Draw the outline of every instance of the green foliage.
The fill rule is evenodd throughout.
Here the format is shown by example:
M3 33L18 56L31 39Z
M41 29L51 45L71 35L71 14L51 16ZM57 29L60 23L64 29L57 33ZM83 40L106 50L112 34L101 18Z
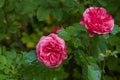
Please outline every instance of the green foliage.
M50 11L49 9L42 8L40 7L37 12L37 17L39 21L45 20L49 15Z
M0 9L4 4L5 0L0 0Z
M120 27L117 25L115 25L115 26L111 33L112 34L114 35L120 32Z
M66 41L70 40L71 37L70 36L65 30L59 30L58 33L59 31L59 36L66 40Z
M98 66L99 65L93 64L89 65L88 66L88 79L91 80L100 80L101 78L101 73Z
M120 33L120 0L111 0L107 1L103 0L0 0L0 80L119 80L120 78L120 68L119 70L120 64L120 37L119 39ZM48 68L42 64L42 63L37 60L37 55L35 50L37 42L38 42L41 37L50 34L52 31L56 26L60 26L64 29L58 31L58 36L64 39L66 43L68 56L68 59L62 63L59 67L55 68ZM115 21L114 29L109 33L111 34L101 35L96 35L92 38L90 38L87 31L84 26L80 25L80 23L79 22L85 9L90 6L102 7L106 8L109 13L114 17Z

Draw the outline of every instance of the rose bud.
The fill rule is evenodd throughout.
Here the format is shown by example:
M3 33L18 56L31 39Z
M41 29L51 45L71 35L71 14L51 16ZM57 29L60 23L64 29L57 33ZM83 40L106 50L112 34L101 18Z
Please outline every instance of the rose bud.
M57 31L62 29L61 28L60 26L57 26L52 32L56 34L59 32Z
M97 34L101 35L105 34L110 33L111 30L113 30L114 24L114 20L110 14L108 13L107 13L106 9L99 7L89 7L91 8L87 8L83 14L83 16L81 20L80 19L80 24L85 25L85 26L89 33L89 36L92 37L95 35L93 34Z

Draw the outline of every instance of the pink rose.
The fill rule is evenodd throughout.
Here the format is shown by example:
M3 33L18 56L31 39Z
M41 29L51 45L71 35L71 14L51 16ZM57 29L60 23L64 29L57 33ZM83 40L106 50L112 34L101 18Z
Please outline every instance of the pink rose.
M111 15L107 13L106 9L97 7L89 7L91 8L87 8L83 14L83 16L80 22L80 24L86 25L85 26L89 33L90 37L93 37L94 35L94 33L101 35L109 33L113 28L114 26L114 20Z
M67 59L66 46L64 40L57 36L59 35L52 33L51 34L47 36L43 36L39 41L36 47L36 50L38 58L39 61L42 62L42 63L50 68L57 67L66 59Z
M56 31L61 30L61 27L59 26L57 26L52 32L56 34L59 33Z

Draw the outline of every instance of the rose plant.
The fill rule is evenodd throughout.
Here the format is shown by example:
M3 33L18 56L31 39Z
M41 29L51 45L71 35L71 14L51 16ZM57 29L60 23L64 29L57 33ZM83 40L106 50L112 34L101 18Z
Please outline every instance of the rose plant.
M0 0L0 80L120 80L120 40L119 35L120 37L120 0L107 0L109 1L101 0L15 0ZM55 28L56 24L58 26Z

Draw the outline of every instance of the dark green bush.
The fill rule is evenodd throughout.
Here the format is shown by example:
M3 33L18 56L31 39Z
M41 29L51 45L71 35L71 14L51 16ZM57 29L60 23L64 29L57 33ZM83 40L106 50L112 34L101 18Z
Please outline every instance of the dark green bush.
M107 0L109 1L101 0L0 0L0 80L119 80L120 78L120 37L119 39L120 33L120 0ZM63 38L66 42L67 47L68 59L61 65L57 68L54 68L50 69L46 67L37 60L36 51L35 52L36 45L39 40L41 36L50 34L52 31L56 26L63 26L61 27L65 29L59 31L59 36ZM79 24L81 18L83 13L86 8L91 7L89 6L104 7L111 14L115 20L115 24L114 29L110 34L107 34L102 36L96 35L92 38L89 38L88 33L84 27Z

